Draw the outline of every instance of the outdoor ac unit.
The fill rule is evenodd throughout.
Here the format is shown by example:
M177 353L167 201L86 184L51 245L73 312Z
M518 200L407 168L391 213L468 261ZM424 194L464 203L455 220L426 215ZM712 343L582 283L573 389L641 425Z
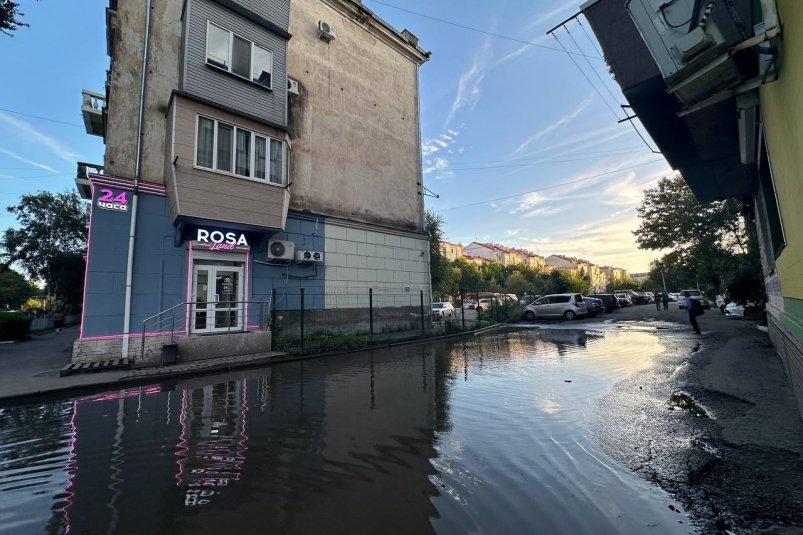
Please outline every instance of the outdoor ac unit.
M322 39L328 42L334 40L336 36L334 28L328 23L322 20L319 20L318 25L318 36Z
M268 260L293 260L295 252L295 243L291 241L273 240L268 241L267 256Z
M298 82L289 78L288 79L288 92L297 95L299 95L299 86Z
M323 262L323 253L319 251L297 250L295 253L295 260L303 262L314 262L318 263Z

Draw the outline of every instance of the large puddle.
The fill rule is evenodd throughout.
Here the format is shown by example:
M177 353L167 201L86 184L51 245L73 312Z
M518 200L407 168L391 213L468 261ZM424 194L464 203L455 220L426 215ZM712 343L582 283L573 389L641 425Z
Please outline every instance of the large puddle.
M626 375L649 366L662 348L653 334L631 330L528 329L447 343L380 350L350 356L283 364L267 368L35 405L0 409L0 533L269 533L428 533L689 533L689 526L667 494L618 466L598 449L588 427L598 398Z

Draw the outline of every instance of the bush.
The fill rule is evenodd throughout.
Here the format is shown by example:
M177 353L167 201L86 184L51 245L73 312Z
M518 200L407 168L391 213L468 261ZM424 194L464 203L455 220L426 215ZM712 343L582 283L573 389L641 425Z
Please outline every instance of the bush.
M17 340L23 338L28 332L33 318L25 314L12 312L0 312L0 341Z

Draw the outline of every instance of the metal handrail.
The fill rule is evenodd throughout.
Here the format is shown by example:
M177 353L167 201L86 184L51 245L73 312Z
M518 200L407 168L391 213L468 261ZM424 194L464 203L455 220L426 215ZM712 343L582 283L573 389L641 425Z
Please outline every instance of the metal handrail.
M212 305L229 305L221 311L235 310L242 312L249 305L260 305L260 329L267 330L272 313L272 303L270 299L253 301L249 300L228 301L185 301L148 317L142 321L140 361L144 358L146 332L148 324L159 318L156 324L159 330L164 326L169 318L171 343L175 343L176 321L176 310L186 311L186 314L191 314L194 307ZM241 328L235 329L238 331L248 329L243 317ZM231 322L227 321L227 332L231 333ZM244 305L239 306L235 309L234 305ZM188 315L184 318L189 321ZM187 326L189 332L189 324Z

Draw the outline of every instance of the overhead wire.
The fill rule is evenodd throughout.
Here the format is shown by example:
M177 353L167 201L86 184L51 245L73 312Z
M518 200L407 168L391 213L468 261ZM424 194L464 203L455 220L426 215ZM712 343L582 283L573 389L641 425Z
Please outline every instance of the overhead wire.
M541 44L487 31L442 19L404 8L378 0L366 0L374 3L431 20L463 29L483 34L498 38L553 51L561 52L561 50L556 48ZM594 56L588 56L593 59L603 60L603 57ZM569 53L576 55L586 55L582 53Z
M448 169L454 171L479 170L490 169L497 169L534 166L538 165L547 164L567 163L592 159L597 159L602 156L597 155L592 156L582 157L577 157L569 159L557 160L546 160L534 162L522 163L505 165L491 166L467 167L449 167L444 169ZM638 152L644 151L643 148L639 148Z
M617 102L618 98L609 87L605 82L598 72L593 66L590 61L586 60L590 69L598 79L600 83L605 89L612 98L614 102ZM573 36L566 25L564 29L571 40L578 50L581 50L580 46Z
M82 124L67 122L46 117L30 114L14 110L4 108L0 108L0 111L28 117L34 118L51 122L73 126L84 127L84 125Z

